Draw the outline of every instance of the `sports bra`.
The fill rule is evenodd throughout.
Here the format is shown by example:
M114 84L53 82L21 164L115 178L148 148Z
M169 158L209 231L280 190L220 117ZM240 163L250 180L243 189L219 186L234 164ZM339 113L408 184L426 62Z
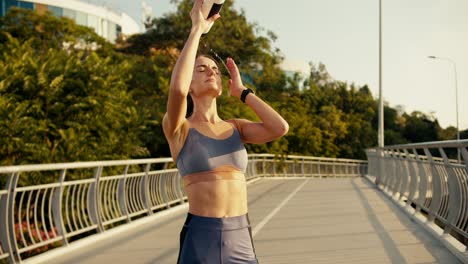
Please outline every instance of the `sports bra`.
M184 144L176 160L177 167L181 176L184 176L190 174L212 170L223 165L229 165L234 167L245 173L248 161L247 152L241 138L239 131L234 127L232 135L225 139L216 139L206 136L199 132L194 128L190 128Z

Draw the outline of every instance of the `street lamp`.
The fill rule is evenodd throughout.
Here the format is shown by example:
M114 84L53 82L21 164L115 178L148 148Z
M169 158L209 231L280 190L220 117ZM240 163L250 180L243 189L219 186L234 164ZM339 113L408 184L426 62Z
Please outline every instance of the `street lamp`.
M457 79L457 75L456 64L453 60L449 58L432 56L428 56L428 58L433 59L443 60L448 61L453 65L454 71L455 90L455 94L456 98L455 97L456 113L456 121L457 137L457 141L461 140L460 139L459 121L458 106L458 94ZM460 163L460 152L458 148L457 149L458 156L458 160Z
M384 144L384 108L383 104L382 83L382 0L379 0L379 98L378 119L378 146L383 148Z

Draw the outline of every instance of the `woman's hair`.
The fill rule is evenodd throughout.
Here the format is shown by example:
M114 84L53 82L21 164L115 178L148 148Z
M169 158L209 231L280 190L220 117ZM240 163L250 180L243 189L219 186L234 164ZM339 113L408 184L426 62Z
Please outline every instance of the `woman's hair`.
M192 114L194 109L194 105L193 100L190 94L188 94L187 97L187 105L186 118L190 117ZM212 60L216 65L219 69L219 66L218 61L211 56L205 53L197 53L196 58L197 59L200 57L205 57Z

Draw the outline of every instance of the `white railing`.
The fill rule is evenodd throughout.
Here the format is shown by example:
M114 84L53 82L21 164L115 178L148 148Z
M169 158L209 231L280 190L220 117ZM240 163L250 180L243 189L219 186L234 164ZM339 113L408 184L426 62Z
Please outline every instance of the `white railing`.
M186 201L180 178L171 158L88 162L0 167L0 182L5 186L0 192L0 262L16 263L56 247L62 247L82 238L97 234L140 218L151 215ZM295 156L277 157L270 154L251 154L245 179L250 180L260 177L351 177L362 176L367 173L367 162L354 160Z
M394 199L414 209L414 214L419 213L427 218L425 225L435 224L444 230L440 237L451 237L456 239L465 246L463 254L467 255L468 243L468 151L468 140L446 141L390 146L380 148L368 149L367 153L369 164L369 174L380 188ZM450 160L449 153L454 157Z

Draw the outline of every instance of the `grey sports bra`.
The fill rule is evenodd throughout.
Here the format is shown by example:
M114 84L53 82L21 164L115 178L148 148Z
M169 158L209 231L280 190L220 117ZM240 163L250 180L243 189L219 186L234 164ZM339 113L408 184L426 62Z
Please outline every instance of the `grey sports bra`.
M223 165L230 165L238 169L243 172L245 172L248 163L247 152L242 141L238 130L233 128L234 131L231 136L225 139L216 139L208 137L200 133L194 128L190 128L185 142L176 160L177 167L181 176L199 172L209 171Z

